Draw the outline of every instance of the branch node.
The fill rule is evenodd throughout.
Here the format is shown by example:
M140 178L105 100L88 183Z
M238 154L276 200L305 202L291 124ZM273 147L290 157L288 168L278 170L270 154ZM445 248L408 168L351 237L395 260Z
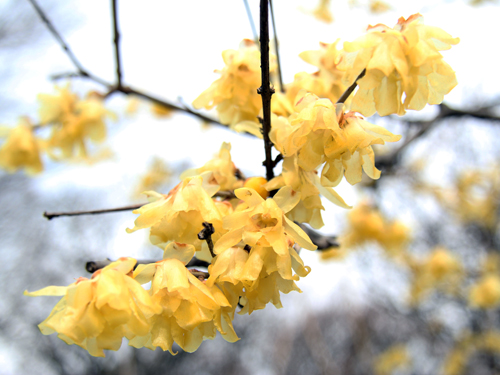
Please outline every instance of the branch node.
M212 257L215 257L214 251L214 247L213 242L211 237L215 232L215 230L212 224L207 222L203 222L202 224L204 228L198 233L198 237L200 240L204 240L206 241L210 251Z

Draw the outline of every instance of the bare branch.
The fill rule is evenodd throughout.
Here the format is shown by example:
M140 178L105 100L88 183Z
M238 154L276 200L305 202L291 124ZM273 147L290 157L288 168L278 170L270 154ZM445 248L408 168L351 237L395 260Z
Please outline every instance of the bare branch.
M117 81L116 86L121 88L122 84L122 76L121 61L119 43L120 39L120 35L118 27L117 4L117 0L112 0L112 11L113 19L114 41L115 50L116 70L116 79Z
M198 237L200 240L204 240L206 241L210 251L212 257L215 257L214 249L214 245L211 237L215 232L215 230L212 224L207 222L203 222L202 224L204 228L198 233Z
M357 81L364 77L364 76L366 73L366 67L359 75L353 83L354 84L351 84L341 96L336 103L336 104L345 103L345 102L347 99L355 89L357 86Z
M44 212L43 216L50 220L56 217L67 216L76 216L87 215L98 214L111 213L125 211L129 211L137 209L148 203L142 203L144 204L139 204L122 207L116 208L106 209L94 210L84 211L62 212L52 212L54 213Z
M51 212L53 213L45 212L44 211L43 216L50 220L56 217L67 216L76 216L97 214L114 213L114 212L129 211L137 209L149 203L141 203L117 208L92 210L84 211L58 212ZM225 199L232 199L236 197L232 191L219 191L213 196L218 197Z
M271 98L275 90L270 85L269 58L269 7L268 0L260 0L260 39L261 61L261 74L262 80L261 87L256 91L262 96L263 110L263 119L261 120L266 157L264 163L266 167L266 178L268 181L274 178L273 161L271 152L273 144L269 136L271 128Z
M105 267L113 262L113 261L109 259L97 261L91 261L87 262L85 267L88 273L93 273L96 271ZM200 260L195 257L193 257L190 262L185 267L208 267L209 263L205 261ZM154 263L158 260L137 260L137 265L142 264L149 264Z
M258 43L259 39L257 33L255 25L251 12L248 2L248 0L243 0L246 10L249 21L251 27L254 40L258 45Z
M282 76L281 64L279 52L279 44L277 35L277 31L275 19L274 14L273 4L272 0L269 0L273 28L274 40L275 50L277 61L278 77L280 88L280 90L283 94L285 91Z

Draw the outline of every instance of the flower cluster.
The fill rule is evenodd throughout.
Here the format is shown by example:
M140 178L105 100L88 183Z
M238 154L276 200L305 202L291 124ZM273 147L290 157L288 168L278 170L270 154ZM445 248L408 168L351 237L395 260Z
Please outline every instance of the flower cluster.
M71 158L76 156L88 158L87 138L96 143L104 140L106 136L106 129L105 118L115 116L105 109L100 94L92 93L85 99L81 100L67 88L56 88L58 95L40 94L38 98L41 104L39 112L40 123L35 127L28 118L22 118L19 125L12 129L2 129L2 136L8 137L0 149L0 166L9 172L14 172L24 167L29 174L40 173L43 169L41 155L42 151L47 153L49 157L58 160ZM51 134L48 139L42 139L35 136L34 131L49 126L51 127Z
M344 55L338 68L345 70L344 84L351 85L365 68L366 72L364 77L358 81L359 87L352 100L352 110L359 112L366 116L370 116L376 112L382 116L393 114L403 115L406 109L420 110L427 104L440 104L443 100L443 96L451 91L457 84L455 73L448 64L444 61L440 51L449 49L459 42L459 38L453 38L440 28L423 25L423 17L419 14L415 14L406 19L401 17L394 29L381 24L368 28L367 34L354 41L344 43ZM402 103L403 93L405 97Z
M361 181L362 170L373 179L379 178L380 172L375 167L372 145L398 141L401 138L380 127L369 123L353 112L344 113L342 104L335 105L328 99L320 99L316 95L303 92L297 98L294 113L287 118L281 117L273 119L270 136L276 148L280 151L284 158L282 174L268 183L268 189L274 189L284 186L290 186L301 194L301 204L289 215L295 220L308 223L317 229L323 225L320 212L323 208L319 197L320 193L334 203L345 208L349 207L332 188L338 185L344 176L351 185ZM322 167L321 176L317 176L317 170Z
M229 125L235 125L244 120L257 121L257 117L262 108L262 99L257 93L257 88L261 85L260 52L256 44L250 40L246 39L241 42L239 50L227 50L222 53L223 60L226 66L220 73L221 77L217 80L193 102L193 106L198 109L203 108L209 109L216 107L221 123ZM276 68L275 59L271 59L270 70L272 73Z
M362 245L368 242L376 242L388 257L400 257L404 255L406 246L409 241L409 229L402 222L395 220L389 220L379 211L374 207L366 203L360 203L348 213L348 228L345 233L339 239L341 246L321 253L322 259L335 259L342 258L349 250Z

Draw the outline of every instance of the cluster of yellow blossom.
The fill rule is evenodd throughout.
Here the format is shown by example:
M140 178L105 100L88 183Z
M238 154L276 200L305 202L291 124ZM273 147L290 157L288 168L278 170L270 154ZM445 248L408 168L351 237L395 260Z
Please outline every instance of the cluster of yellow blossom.
M212 83L212 85L199 96L193 103L194 108L198 109L203 108L209 109L216 107L221 123L232 126L246 120L251 121L257 121L257 117L262 108L262 100L257 91L261 84L260 53L257 45L251 40L246 39L241 42L239 50L226 50L222 54L225 65L224 69L220 71L221 77ZM275 58L271 55L270 70L272 73L276 68Z
M335 248L321 253L322 259L335 259L343 257L347 252L348 249L358 246L370 241L374 241L378 243L388 256L394 257L403 255L407 244L409 240L409 230L404 224L399 221L389 221L375 208L366 203L361 203L349 212L348 219L348 228L345 235L341 236L339 240L341 244L341 248Z
M370 116L376 112L382 116L393 114L403 115L406 109L420 110L427 104L438 104L442 102L443 96L451 91L457 84L455 73L447 63L443 61L443 57L439 51L450 49L452 45L459 43L459 38L453 38L440 28L423 25L423 17L419 14L415 14L406 19L401 17L394 29L381 24L368 28L367 34L354 41L344 43L344 54L338 68L345 70L344 83L349 86L355 81L362 71L366 69L366 75L358 81L359 88L353 97L351 109L361 113L366 116ZM401 101L404 94L404 102Z
M139 214L131 231L150 227L150 241L164 250L163 260L152 264L141 265L132 273L136 261L132 259L120 260L95 273L90 281L81 279L68 287L50 287L27 295L64 295L49 317L39 326L44 334L56 332L67 343L80 345L94 355L103 356L103 349L117 350L124 336L133 347L161 348L173 352L172 346L175 342L186 351L195 351L204 339L213 339L218 331L229 342L239 340L232 325L237 305L243 306L239 313L243 314L264 308L269 302L281 308L280 292L301 291L294 282L310 273L310 268L305 266L297 251L299 247L311 250L317 249L305 232L285 215L298 204L300 197L291 187L284 187L272 198L265 199L252 188L236 188L234 196L220 201L216 196L220 187L217 181L228 182L220 172L229 165L214 162L205 164L205 171L200 175L186 178L167 195L147 192L152 202L134 212ZM196 275L185 267L194 256L209 262L209 277ZM201 241L199 234L208 222L213 229L209 241ZM139 285L152 282L148 292ZM229 146L224 143L221 152L226 151Z
M410 362L410 358L406 346L403 344L398 344L390 347L378 356L377 357L374 362L374 371L376 375L389 375L394 373L394 369L408 366Z
M337 47L339 39L332 44L320 43L320 50L302 52L299 56L306 62L318 68L317 72L311 74L304 72L297 73L294 78L293 82L286 86L287 90L286 95L288 99L291 103L295 103L296 95L303 89L322 98L327 98L335 103L341 96L347 87L341 80L345 72L337 68L341 60L342 52Z
M500 352L500 332L496 331L487 331L489 332L475 333L475 334L468 332L464 333L461 338L445 359L443 367L443 375L461 375L465 373L467 363L473 354L478 351L484 351L498 355Z
M468 170L463 172L457 177L454 185L450 188L443 188L423 183L417 185L418 190L429 193L436 197L441 203L461 220L466 223L474 223L490 229L495 227L498 222L497 214L500 203L499 197L500 193L500 177L498 173L498 166L494 166L483 170Z
M34 136L32 126L27 118L22 118L20 123L16 128L5 130L7 139L0 149L0 167L4 168L8 172L12 173L22 168L25 168L28 174L35 174L41 172L43 169L40 153L40 141Z
M266 189L271 190L278 189L284 186L290 186L301 195L300 203L287 216L295 221L310 223L315 229L323 226L321 215L323 208L319 195L321 194L334 203L345 208L350 208L332 188L338 185L344 176L351 185L361 181L363 169L370 178L379 179L380 171L374 166L374 153L371 145L399 141L400 136L395 135L383 128L369 123L353 112L344 113L342 104L334 104L328 99L320 99L316 95L301 91L297 98L293 113L287 118L282 116L272 116L272 127L269 138L284 158L282 174L267 183ZM260 125L247 122L237 126L237 130L244 129L260 137ZM323 166L321 176L317 176L317 170Z
M408 264L413 274L413 278L410 295L410 303L414 304L420 302L428 293L434 289L439 289L450 294L456 294L459 290L459 285L463 275L463 266L458 258L445 248L437 247L423 260L408 258Z
M78 156L87 157L87 149L86 140L89 139L94 142L100 142L104 140L106 136L106 127L105 120L106 116L115 117L112 113L108 111L104 108L101 95L94 92L90 93L86 99L80 99L67 88L57 88L58 95L41 94L37 97L41 103L40 111L39 112L41 125L51 124L52 128L52 133L45 146L49 155L55 159L68 158L78 155Z
M500 257L496 254L490 254L485 260L483 267L481 276L471 287L469 293L469 302L472 307L485 309L494 308L500 305Z
M67 88L56 88L58 95L39 94L38 99L42 103L39 111L40 123L36 127L26 118L21 119L19 126L1 133L8 137L0 149L0 166L10 172L14 172L24 167L28 173L33 174L42 171L43 167L41 159L41 151L45 152L53 159L66 159L76 156L87 157L87 149L86 140L89 139L95 142L101 142L106 138L105 116L114 116L103 107L102 98L98 93L90 93L88 98L81 100ZM51 126L51 136L47 139L40 139L34 136L34 130L49 125Z
M161 159L157 157L155 157L150 165L148 170L142 177L138 186L135 190L135 194L140 194L145 191L152 190L156 190L169 181L172 176L173 172L169 167L167 163Z

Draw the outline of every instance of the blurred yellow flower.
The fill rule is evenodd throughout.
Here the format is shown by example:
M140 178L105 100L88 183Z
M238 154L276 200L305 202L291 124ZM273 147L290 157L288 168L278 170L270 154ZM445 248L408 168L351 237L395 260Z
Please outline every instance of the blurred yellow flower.
M0 166L11 173L25 167L27 174L35 174L41 172L43 169L40 153L39 141L34 136L32 126L28 119L21 119L20 124L15 128L8 130L8 137L0 149Z
M480 279L476 284L471 287L469 295L469 302L473 307L486 309L495 307L500 304L500 277L496 274L487 274Z
M375 358L374 363L374 371L376 375L389 375L393 373L395 369L405 366L409 364L410 360L405 344L400 344L392 346Z
M313 12L313 14L315 18L326 23L330 23L333 22L333 17L329 9L330 4L332 0L320 0L320 1L317 7Z
M428 293L434 289L438 289L451 294L455 294L458 290L463 274L463 267L459 259L446 249L441 247L437 247L423 260L409 260L410 267L413 272L413 280L411 288L411 304L419 303Z
M64 296L54 308L48 318L39 325L41 332L46 335L57 332L60 339L71 345L76 344L87 350L93 356L105 357L103 350L119 350L123 337L131 338L136 335L145 335L150 329L148 318L161 311L161 307L153 302L148 293L130 275L136 263L136 259L128 258L123 258L94 273L91 280L80 278L74 283L66 287L49 286L38 291L24 294L30 296Z
M170 179L173 173L166 162L159 158L155 157L149 167L146 173L142 177L137 188L135 190L136 194L139 194L145 191L156 190L167 183Z
M39 94L38 98L41 103L40 112L41 124L51 124L52 129L52 133L50 137L45 143L47 153L54 159L69 158L76 155L83 157L87 157L87 149L86 140L89 139L94 142L102 142L106 136L106 130L105 117L115 118L114 114L104 108L101 94L91 92L86 99L80 101L77 95L70 92L68 88L56 88L58 95Z

